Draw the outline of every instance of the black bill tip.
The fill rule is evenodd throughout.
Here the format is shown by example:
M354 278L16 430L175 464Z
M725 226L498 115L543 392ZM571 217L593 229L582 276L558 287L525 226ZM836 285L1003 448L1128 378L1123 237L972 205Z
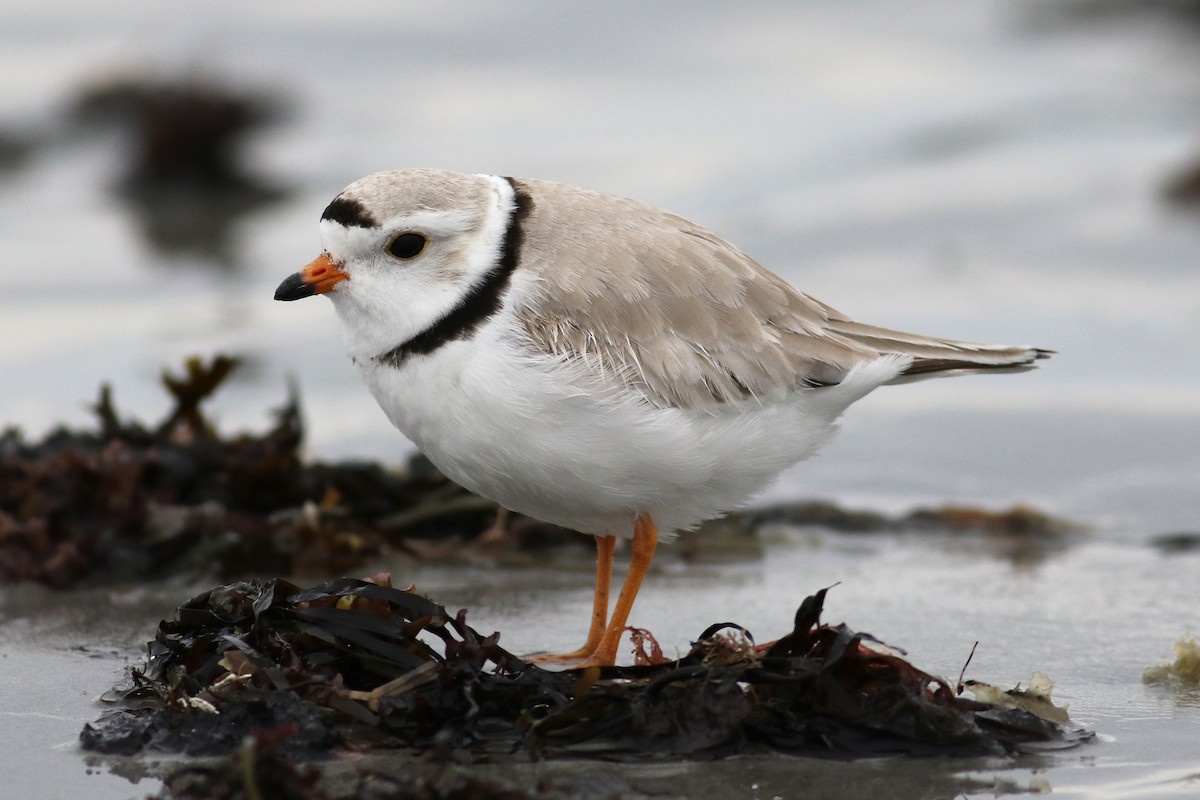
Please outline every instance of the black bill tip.
M292 301L305 298L317 293L312 285L306 283L298 271L286 278L277 288L273 298L278 301Z

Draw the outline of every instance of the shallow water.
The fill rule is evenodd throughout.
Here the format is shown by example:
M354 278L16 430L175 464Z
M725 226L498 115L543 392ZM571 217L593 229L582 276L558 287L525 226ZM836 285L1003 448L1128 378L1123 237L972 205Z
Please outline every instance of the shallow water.
M707 224L811 294L867 322L968 339L1028 342L1060 351L1036 373L933 381L881 390L850 410L839 438L819 457L788 472L766 498L822 497L888 510L954 501L997 507L1023 501L1091 526L1085 542L1034 566L1015 566L991 553L936 538L819 536L769 543L764 556L720 568L670 569L648 586L634 620L677 644L724 615L768 636L782 632L802 595L840 579L829 613L908 648L919 666L953 675L976 638L975 677L1005 684L1047 671L1078 718L1110 737L1039 772L1058 794L1130 796L1189 793L1180 776L1200 769L1187 747L1200 721L1195 698L1141 686L1140 673L1196 622L1193 555L1165 556L1145 544L1152 534L1200 529L1200 220L1159 200L1161 181L1200 150L1198 29L1150 14L1079 18L1061 12L1065 4L985 0L903 3L638 5L620 2L585 11L544 0L486 9L437 3L305 5L282 12L232 3L62 3L0 6L0 128L32 134L38 145L23 167L0 174L0 341L0 421L37 434L60 422L87 424L86 404L108 380L124 413L154 419L166 406L157 371L191 353L235 352L248 366L214 406L225 427L260 427L294 375L303 395L313 456L400 459L407 453L346 362L328 303L272 303L274 285L317 252L317 214L344 183L376 169L416 165L552 178L646 199ZM279 96L290 114L251 142L250 170L293 191L224 231L233 260L161 251L141 237L142 220L112 194L125 146L115 134L69 127L64 111L81 84L114 74L199 74ZM148 637L162 611L100 623L38 610L37 591L8 586L1 592L3 713L33 725L3 744L9 774L83 781L91 797L110 776L88 776L68 744L120 667L125 649ZM427 571L418 575L446 601L472 607L478 627L520 631L531 618L547 626L513 649L570 646L586 610L586 569ZM145 793L117 782L110 797Z

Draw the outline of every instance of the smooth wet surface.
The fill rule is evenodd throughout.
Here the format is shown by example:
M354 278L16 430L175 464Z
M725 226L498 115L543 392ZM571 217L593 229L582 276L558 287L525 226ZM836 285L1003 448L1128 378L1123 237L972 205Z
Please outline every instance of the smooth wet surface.
M1200 795L1199 695L1141 684L1141 670L1168 656L1176 637L1199 626L1195 598L1200 555L1155 550L1151 536L1200 530L1200 217L1160 199L1165 179L1200 154L1199 30L1172 16L1066 14L1067 4L980 0L952 3L688 4L686 8L613 2L585 12L552 1L468 11L433 2L297 7L287 13L235 4L62 3L0 8L0 125L33 140L27 162L0 174L0 340L0 421L37 435L58 423L91 424L85 407L108 380L123 412L154 419L167 404L157 372L191 353L244 355L248 366L215 404L222 425L261 428L295 376L307 414L313 456L403 460L407 445L387 424L344 357L332 310L320 299L275 304L273 287L316 255L319 211L345 183L379 168L426 166L557 179L645 199L705 223L814 296L864 321L947 336L1051 346L1059 353L1035 373L935 381L881 390L849 410L840 436L822 455L786 473L767 499L821 498L888 511L955 501L999 508L1021 501L1092 527L1077 542L1037 563L955 537L782 532L758 553L684 567L665 547L631 621L653 631L670 653L715 620L732 619L766 640L787 630L795 606L807 593L836 581L826 615L906 648L917 666L955 678L974 641L981 642L967 675L1005 686L1045 671L1077 720L1097 730L1102 740L1034 767L991 765L972 774L1001 777L987 797L1048 785L1057 796L1143 797ZM246 168L292 193L223 229L225 261L201 250L168 253L142 236L146 221L112 192L127 144L113 132L72 128L64 111L82 84L116 74L179 76L197 72L291 102L291 114L253 139ZM160 618L202 585L62 593L15 585L0 588L0 766L28 796L141 797L154 788L88 769L73 744L84 721ZM588 616L590 563L579 561L519 569L393 565L397 583L416 581L444 603L471 607L474 627L503 630L512 650L574 648ZM855 768L901 795L948 782L963 764L885 761ZM795 796L767 768L689 764L675 772L723 782L746 797ZM789 775L849 776L846 764L807 761L782 768Z

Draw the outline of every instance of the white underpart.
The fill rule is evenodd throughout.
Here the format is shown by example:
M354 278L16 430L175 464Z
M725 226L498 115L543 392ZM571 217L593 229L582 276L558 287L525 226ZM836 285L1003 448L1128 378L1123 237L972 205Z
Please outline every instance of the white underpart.
M631 536L636 515L649 513L665 539L744 503L788 466L815 453L834 432L836 419L852 402L895 377L908 365L909 358L889 356L858 365L839 386L795 391L781 403L751 402L731 407L723 413L656 407L634 392L616 392L583 364L534 354L522 344L518 322L506 307L468 339L452 342L429 355L410 358L400 369L360 361L366 382L388 417L452 480L512 510L587 533ZM521 291L519 269L510 291Z

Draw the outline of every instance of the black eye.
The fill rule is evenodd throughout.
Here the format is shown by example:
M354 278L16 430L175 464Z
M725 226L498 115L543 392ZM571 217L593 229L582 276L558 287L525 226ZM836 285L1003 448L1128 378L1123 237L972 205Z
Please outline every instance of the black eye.
M387 246L386 250L391 255L399 259L406 260L414 258L422 252L428 241L422 234L410 232L404 232L393 237Z

